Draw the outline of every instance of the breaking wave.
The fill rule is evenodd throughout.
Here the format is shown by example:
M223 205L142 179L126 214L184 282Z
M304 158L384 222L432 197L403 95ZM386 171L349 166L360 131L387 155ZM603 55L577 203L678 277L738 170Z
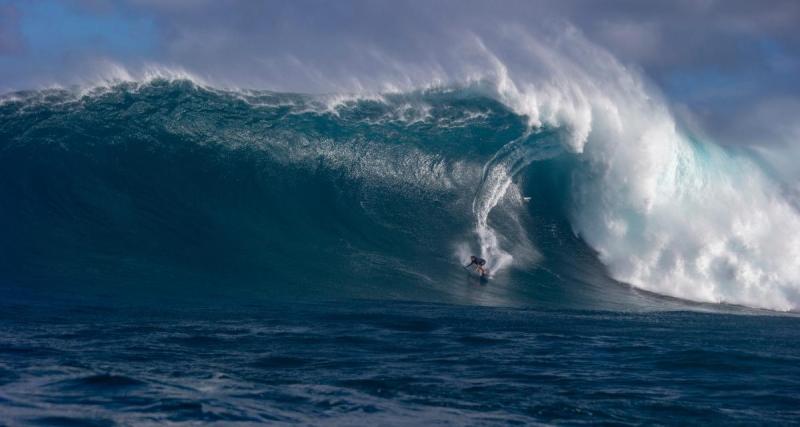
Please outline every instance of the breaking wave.
M630 304L658 300L620 284L683 300L734 304L779 310L798 310L800 296L800 216L775 181L746 154L696 139L680 128L661 98L630 70L585 42L554 52L531 41L525 45L541 62L537 71L514 71L479 43L487 66L478 78L421 89L353 96L310 95L216 88L187 74L116 78L110 83L82 89L51 89L7 94L0 99L0 276L5 282L50 288L84 287L169 292L229 292L257 295L396 298L491 304ZM459 266L473 252L489 259L490 283L477 289Z

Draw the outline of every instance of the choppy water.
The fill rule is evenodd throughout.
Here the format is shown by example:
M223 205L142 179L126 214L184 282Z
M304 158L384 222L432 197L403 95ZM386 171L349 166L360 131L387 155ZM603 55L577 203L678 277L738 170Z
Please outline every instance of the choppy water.
M684 312L630 313L594 311L489 308L378 301L180 309L125 307L80 303L35 303L21 300L15 303L4 302L0 314L0 414L8 425L150 425L172 423L222 422L227 425L279 424L400 425L470 425L610 423L615 424L795 424L800 414L800 350L795 344L800 337L794 316Z

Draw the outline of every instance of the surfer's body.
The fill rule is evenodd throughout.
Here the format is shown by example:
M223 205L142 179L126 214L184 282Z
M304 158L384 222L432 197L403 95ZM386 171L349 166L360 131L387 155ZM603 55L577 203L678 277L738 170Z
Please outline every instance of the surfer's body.
M471 262L465 267L475 266L476 271L480 273L481 277L485 277L487 273L487 271L485 268L486 260L475 256L471 256Z

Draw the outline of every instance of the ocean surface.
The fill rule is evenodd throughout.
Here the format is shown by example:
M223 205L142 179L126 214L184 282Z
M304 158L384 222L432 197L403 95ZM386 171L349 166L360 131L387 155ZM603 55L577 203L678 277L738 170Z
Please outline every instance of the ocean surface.
M678 134L652 114L632 120L619 105L616 115L633 123L622 133L614 123L595 116L591 134L553 111L551 119L538 122L483 84L370 95L312 95L217 89L186 80L154 79L93 87L16 92L0 96L0 425L12 425L315 424L353 425L664 424L798 424L800 410L800 337L794 227L800 220L773 177L748 155ZM481 281L463 268L472 253L488 259L489 280ZM629 141L630 128L648 131Z
M683 311L641 313L477 307L384 301L195 307L114 307L96 303L44 304L35 302L4 303L0 319L0 413L8 425L135 425L219 423L224 425L285 424L376 425L425 425L630 424L795 425L800 418L800 352L796 317L755 314L730 314Z

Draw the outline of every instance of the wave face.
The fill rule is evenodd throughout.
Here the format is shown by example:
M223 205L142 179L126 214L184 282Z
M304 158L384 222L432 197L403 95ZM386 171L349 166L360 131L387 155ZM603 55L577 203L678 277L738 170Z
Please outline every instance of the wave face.
M0 99L0 278L7 283L60 291L85 290L150 294L232 294L260 297L386 298L485 304L602 307L675 304L619 284L618 280L654 293L703 302L722 302L791 311L800 304L799 218L777 189L746 157L682 137L665 112L643 111L634 122L617 100L589 95L582 104L567 96L539 97L536 111L523 108L519 89L502 80L492 91L480 84L353 98L214 89L183 80L156 79L145 83L123 83L82 93L71 90L22 91ZM482 287L459 267L474 252L488 258L492 279Z

